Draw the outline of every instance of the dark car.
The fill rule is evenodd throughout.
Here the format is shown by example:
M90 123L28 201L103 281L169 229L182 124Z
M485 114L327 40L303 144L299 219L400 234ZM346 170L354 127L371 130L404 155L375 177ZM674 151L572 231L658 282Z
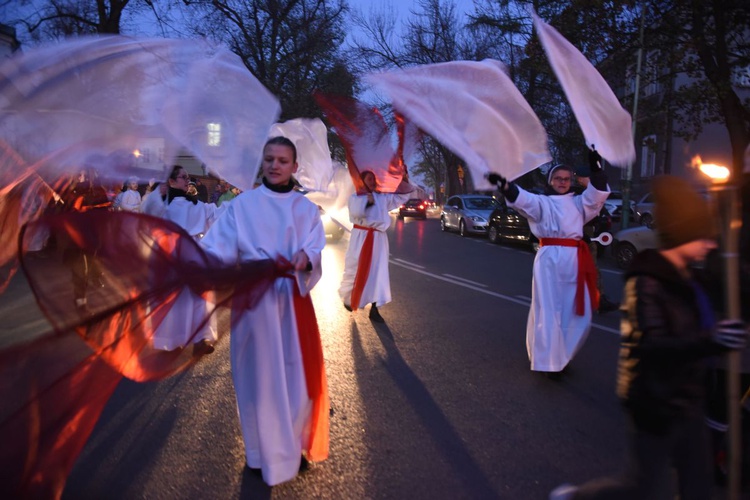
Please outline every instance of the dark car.
M515 210L509 207L505 203L501 203L501 206L492 212L489 219L488 230L488 238L491 243L499 243L503 240L511 242L516 242L531 245L534 251L538 250L539 246L539 240L531 232L527 219Z
M500 207L493 211L490 216L488 230L488 239L493 243L498 243L502 241L515 242L530 245L535 252L539 247L539 239L532 234L527 219L503 202ZM584 233L590 237L597 237L603 232L608 232L611 228L611 218L606 209L602 209L599 215L587 224L584 228Z
M410 199L402 205L399 209L398 217L402 219L406 217L411 217L423 219L426 219L426 211L427 207L425 202L420 199Z

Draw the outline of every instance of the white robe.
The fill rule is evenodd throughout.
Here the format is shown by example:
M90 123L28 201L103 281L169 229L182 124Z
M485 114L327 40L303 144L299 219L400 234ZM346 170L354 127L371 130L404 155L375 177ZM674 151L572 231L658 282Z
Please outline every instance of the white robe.
M191 339L191 334L206 318L209 306L203 298L197 295L188 288L183 288L180 292L169 312L165 316L153 335L152 340L154 347L158 349L171 350L204 340L213 342L218 339L215 316L212 315ZM177 197L166 206L161 217L176 223L197 239L203 236L212 224L224 210L213 204L206 204L199 201L196 205L182 197Z
M162 199L162 195L157 187L155 190L145 195L142 200L140 209L142 213L158 217L164 218L167 206L165 200Z
M584 343L590 329L592 314L587 285L584 316L575 315L575 300L578 268L577 247L542 246L536 255L533 266L532 299L527 324L526 340L531 369L535 371L558 372L566 366ZM532 233L539 238L556 238L579 239L583 238L583 225L599 213L605 201L609 195L609 191L599 191L590 184L581 195L536 195L519 188L519 195L515 202L508 201L508 205L514 208L528 219Z
M262 469L263 479L269 486L293 479L298 474L303 448L309 434L309 420L312 404L308 396L293 304L293 280L280 277L262 297L254 309L242 312L239 318L233 317L230 343L232 371L248 467ZM290 260L297 251L304 250L313 266L306 279L308 289L313 287L321 277L321 253L325 245L325 235L318 207L297 192L277 193L262 186L243 193L229 203L226 212L211 228L200 243L205 249L226 264L263 259L274 259L279 255Z
M392 222L389 211L398 207L410 198L410 193L398 194L373 193L374 204L367 208L367 195L352 195L348 204L350 220L353 224L375 228L372 259L368 279L362 292L359 308L374 302L378 306L383 306L391 301L391 294L389 274L389 244L386 232ZM352 228L349 244L345 258L345 267L339 294L345 304L350 304L352 291L362 248L368 231Z
M123 193L120 202L119 207L121 210L128 211L139 212L142 199L141 201L141 196L139 192L135 190L129 189Z

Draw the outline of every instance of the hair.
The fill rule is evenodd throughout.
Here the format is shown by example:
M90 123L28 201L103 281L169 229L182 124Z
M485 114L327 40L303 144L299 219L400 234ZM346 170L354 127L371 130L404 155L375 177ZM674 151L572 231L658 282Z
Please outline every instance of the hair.
M178 176L179 172L180 169L184 170L184 167L180 165L176 164L172 166L172 168L171 172L169 176L169 179L176 181Z
M568 171L571 175L572 178L575 174L573 168L565 164L557 164L550 169L547 180L548 184L551 184L553 174L558 170L564 170Z
M267 140L264 146L264 151L266 146L271 145L279 145L286 146L292 149L293 155L293 161L297 163L297 150L295 144L291 140L286 137L282 136L276 136Z
M376 182L377 182L377 177L374 172L374 171L367 169L366 170L362 170L360 173L360 177L364 183L364 179L367 174L369 174L373 176Z

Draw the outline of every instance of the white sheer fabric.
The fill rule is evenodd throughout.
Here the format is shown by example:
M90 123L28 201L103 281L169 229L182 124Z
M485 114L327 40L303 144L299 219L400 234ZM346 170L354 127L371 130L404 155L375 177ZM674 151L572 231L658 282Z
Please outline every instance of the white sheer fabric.
M407 69L367 75L366 80L390 96L395 109L464 160L470 170L476 189L492 189L484 176L493 170L510 179L514 179L551 160L547 147L547 135L536 115L507 75L503 64L494 60L478 61L458 61L413 67Z
M602 76L583 54L554 29L532 12L535 28L553 69L567 97L588 145L595 145L602 157L614 165L624 167L635 162L635 151L632 133L632 123L630 114L623 108L607 83Z
M182 149L187 149L214 171L242 189L252 189L264 142L279 113L279 102L246 68L240 58L225 48L203 40L136 39L120 36L80 37L23 52L0 63L0 137L19 152L35 170L58 176L85 165L96 167L103 178L119 179L128 175L138 175L142 178L155 177L155 168L161 176L163 165L171 164ZM146 143L153 149L153 157L148 159L134 154Z

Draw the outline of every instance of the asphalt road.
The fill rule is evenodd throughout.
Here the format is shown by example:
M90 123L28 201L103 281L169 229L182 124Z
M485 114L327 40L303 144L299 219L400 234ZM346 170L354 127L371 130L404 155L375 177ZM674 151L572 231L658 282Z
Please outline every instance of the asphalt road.
M491 244L482 238L466 238L440 231L437 219L396 221L389 232L391 244L391 277L394 302L380 309L386 324L372 324L364 311L347 313L337 295L347 240L329 243L324 253L324 278L312 292L323 340L332 406L330 459L314 465L294 480L270 489L244 467L244 455L230 374L227 336L220 340L217 351L181 375L156 383L121 382L71 474L63 499L238 498L399 498L470 498L545 499L550 489L563 482L576 482L619 471L624 451L623 421L614 392L618 337L618 312L596 317L587 343L559 383L529 370L525 341L533 253L525 248ZM620 273L603 258L605 287L612 298L620 299Z

